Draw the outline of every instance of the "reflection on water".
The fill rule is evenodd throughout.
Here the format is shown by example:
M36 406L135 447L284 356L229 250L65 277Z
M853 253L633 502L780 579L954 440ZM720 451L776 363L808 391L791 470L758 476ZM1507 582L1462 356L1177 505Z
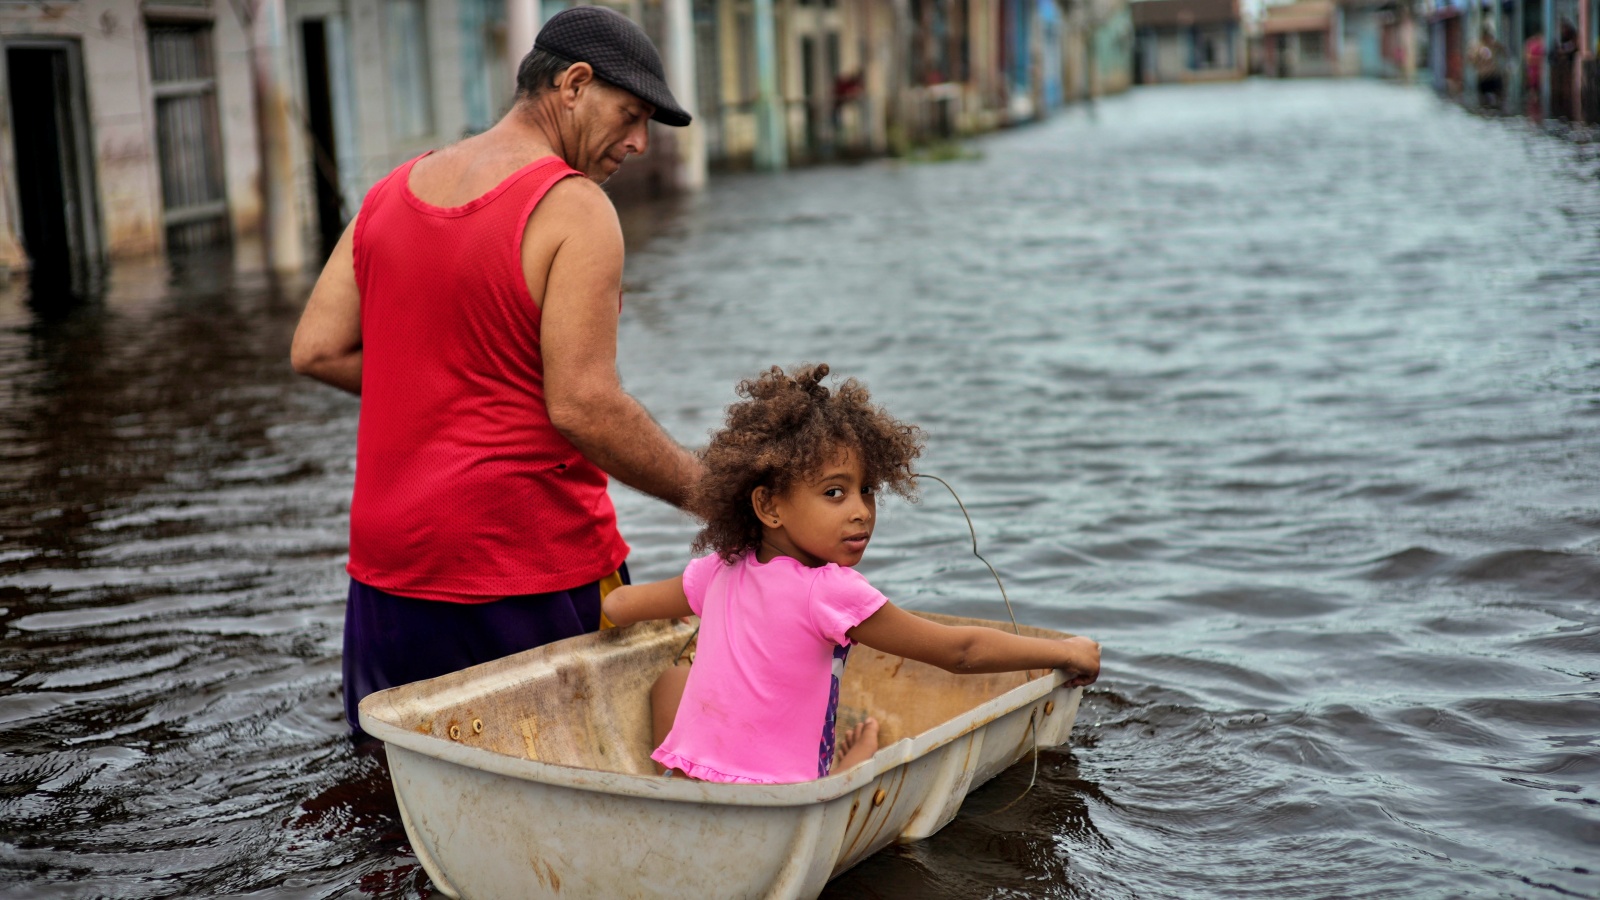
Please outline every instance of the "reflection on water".
M1020 765L979 791L943 833L871 858L828 889L835 897L1600 895L1593 855L1600 836L1600 506L1593 488L1600 437L1600 330L1591 296L1600 265L1600 164L1593 152L1459 113L1420 92L1355 81L1151 89L981 142L981 160L940 165L868 165L716 180L706 195L627 211L631 250L621 363L625 381L676 436L695 444L716 422L736 380L773 363L825 360L932 435L925 469L957 484L1024 621L1092 634L1106 645L1106 677L1086 698L1071 745L1041 754L1037 785ZM42 896L418 896L428 887L400 829L381 756L346 739L337 695L345 539L358 401L294 378L285 355L305 286L280 287L203 262L179 272L120 266L97 296L71 305L0 294L0 622L0 878ZM1004 617L952 501L931 490L919 506L889 505L863 571L913 609ZM683 564L691 523L623 488L616 490L637 577L664 577Z

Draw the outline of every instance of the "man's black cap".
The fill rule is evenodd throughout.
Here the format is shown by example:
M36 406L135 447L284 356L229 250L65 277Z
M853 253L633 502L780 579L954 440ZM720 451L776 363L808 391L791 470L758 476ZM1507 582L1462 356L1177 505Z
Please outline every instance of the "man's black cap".
M653 119L669 126L687 126L692 119L673 97L666 83L662 61L656 49L642 28L622 14L601 6L580 6L562 11L544 23L536 38L534 47L571 61L588 63L599 78L654 105L656 109Z

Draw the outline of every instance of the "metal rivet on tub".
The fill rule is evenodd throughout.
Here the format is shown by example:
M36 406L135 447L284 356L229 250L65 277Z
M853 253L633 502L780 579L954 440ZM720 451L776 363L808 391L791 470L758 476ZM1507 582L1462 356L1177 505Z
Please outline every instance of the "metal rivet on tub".
M474 734L482 734L484 727L482 720L475 718L472 722L472 729Z
M449 729L449 737L453 740L460 741L460 726L452 724Z
M872 805L876 807L880 806L883 802L886 796L885 791L881 788L876 790L873 796Z
M1053 700L1047 701L1044 707L1044 714L1047 716L1052 714L1055 706Z

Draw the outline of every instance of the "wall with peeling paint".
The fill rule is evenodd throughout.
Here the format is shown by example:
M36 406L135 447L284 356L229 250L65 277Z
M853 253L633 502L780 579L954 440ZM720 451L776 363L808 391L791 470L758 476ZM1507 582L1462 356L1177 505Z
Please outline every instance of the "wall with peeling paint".
M78 41L81 54L101 252L110 260L162 253L165 241L160 177L146 25L148 21L211 22L227 200L234 233L247 236L259 230L261 204L258 183L258 163L245 31L229 5L176 5L142 4L137 0L82 0L0 7L0 45L30 38L60 38ZM0 130L0 254L0 264L15 272L27 268L19 237L10 123ZM0 116L9 117L9 106L0 103Z

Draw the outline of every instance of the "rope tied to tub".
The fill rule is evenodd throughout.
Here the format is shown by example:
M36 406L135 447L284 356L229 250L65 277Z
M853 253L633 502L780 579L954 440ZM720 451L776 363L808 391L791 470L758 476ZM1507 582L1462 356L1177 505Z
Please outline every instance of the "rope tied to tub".
M911 478L927 478L938 482L944 486L955 500L966 521L972 541L972 552L988 569L999 589L1014 631L1020 637L1020 628L999 572L980 552L974 523L963 501L950 483L937 476L916 472ZM1032 755L1032 772L1029 783L1023 792L1000 808L973 818L988 818L1004 812L1014 806L1030 793L1037 781L1039 761L1039 734L1037 725L1038 707L1030 712L1028 728L1033 740Z
M934 480L945 486L957 503L965 519L971 537L973 554L986 566L996 582L1008 613L1014 632L1020 636L1020 629L1010 601L998 571L979 551L978 540L974 524L970 515L959 495L949 483L938 476L922 473L916 473L910 476L914 479L926 478Z

